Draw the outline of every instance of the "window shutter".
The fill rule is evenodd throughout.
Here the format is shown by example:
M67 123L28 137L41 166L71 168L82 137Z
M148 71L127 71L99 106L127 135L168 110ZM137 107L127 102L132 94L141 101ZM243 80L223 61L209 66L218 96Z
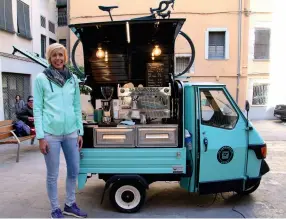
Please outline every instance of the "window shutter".
M67 25L67 9L66 7L64 8L58 8L58 26L63 26Z
M217 58L221 59L225 58L225 32L209 32L209 58Z
M19 35L20 35L26 38L31 39L32 37L31 38L30 22L29 7L28 5L19 0L18 0L17 7L18 17L17 15L18 31Z
M0 29L6 30L13 33L15 32L14 29L12 13L12 0L0 0Z
M30 25L30 17L29 10L29 6L25 4L23 4L23 7L25 22L26 37L30 39L32 38L31 34Z
M22 2L18 0L17 5L17 20L18 28L18 32L21 36L25 37L25 25L23 4Z
M5 9L6 25L6 30L10 32L15 32L14 27L12 12L12 0L4 0L5 2Z
M5 22L5 0L0 0L0 29L5 29L3 30L7 29L4 27L6 27Z
M254 54L254 58L257 59L269 59L270 55L270 29L257 29L255 32L255 37Z

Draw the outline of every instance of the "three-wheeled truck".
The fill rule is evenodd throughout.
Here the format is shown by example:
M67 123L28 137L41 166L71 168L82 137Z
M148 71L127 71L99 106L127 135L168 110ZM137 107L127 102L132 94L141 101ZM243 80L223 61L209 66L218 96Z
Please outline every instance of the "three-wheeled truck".
M95 111L94 121L84 124L84 143L81 151L80 170L78 181L78 188L83 190L89 176L96 175L106 182L102 197L109 188L110 200L118 211L130 213L138 211L144 203L146 191L151 183L158 181L176 181L188 192L203 194L209 194L233 191L240 194L250 194L258 188L263 175L268 172L269 168L265 160L267 151L265 143L257 131L232 98L225 85L210 83L194 83L177 77L185 74L194 62L195 52L191 39L181 31L185 19L169 19L170 12L164 12L169 4L175 1L162 1L158 9L151 9L152 16L122 21L74 24L69 25L79 39L73 50L73 62L76 47L80 41L83 45L85 84L92 88L91 101ZM175 40L180 33L189 42L192 52L192 56L186 69L181 74L175 74ZM108 11L116 7L100 7L101 10ZM246 113L249 109L250 104L246 103Z

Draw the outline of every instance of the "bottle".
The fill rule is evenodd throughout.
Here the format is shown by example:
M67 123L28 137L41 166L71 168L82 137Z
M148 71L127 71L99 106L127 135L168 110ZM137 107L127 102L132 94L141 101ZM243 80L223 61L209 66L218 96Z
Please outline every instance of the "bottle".
M190 132L189 134L189 131L185 129L185 141L186 147L190 150L192 150L192 136Z

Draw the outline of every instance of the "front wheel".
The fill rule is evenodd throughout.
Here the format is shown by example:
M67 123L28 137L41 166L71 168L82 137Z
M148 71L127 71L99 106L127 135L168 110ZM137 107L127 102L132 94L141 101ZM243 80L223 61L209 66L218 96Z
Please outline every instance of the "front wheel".
M248 188L244 191L238 192L236 193L243 195L248 195L254 192L255 191L256 191L260 184L260 179L257 183L252 186Z
M144 203L146 195L146 191L144 187L140 183L132 181L119 181L115 183L114 183L112 187L111 188L109 197L112 204L117 210L123 213L134 213L140 210L140 209Z

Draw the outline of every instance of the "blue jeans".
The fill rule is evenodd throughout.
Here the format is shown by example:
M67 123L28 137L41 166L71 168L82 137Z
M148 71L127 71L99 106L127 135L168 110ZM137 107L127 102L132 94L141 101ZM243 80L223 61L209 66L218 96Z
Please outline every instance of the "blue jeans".
M77 131L67 135L63 135L57 136L45 133L45 139L48 144L49 150L48 154L44 155L47 169L47 178L46 183L48 195L51 205L52 211L53 211L60 207L58 199L57 184L59 170L60 158L60 148L62 148L65 158L67 167L66 190L66 203L69 207L75 202L75 198L76 182L79 172L79 165L80 155L77 142L78 136Z

